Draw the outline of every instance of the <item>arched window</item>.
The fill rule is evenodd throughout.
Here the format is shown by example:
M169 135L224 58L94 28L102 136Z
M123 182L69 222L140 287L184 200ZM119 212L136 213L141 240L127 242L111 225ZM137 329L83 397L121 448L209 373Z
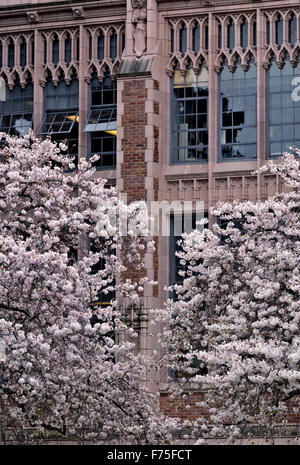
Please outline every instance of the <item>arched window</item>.
M200 27L198 23L193 27L192 32L192 48L194 52L198 52L200 49Z
M57 65L59 60L59 40L57 35L56 34L53 36L52 45L52 63L55 65Z
M69 34L70 33L67 33L65 39L65 61L68 65L71 61L71 38Z
M184 23L183 22L179 31L179 49L181 53L185 53L187 48L187 31L186 27Z
M104 36L102 32L100 32L98 36L97 43L97 48L98 60L101 61L103 60L104 56Z
M281 15L278 15L277 19L275 23L275 40L277 45L281 46L283 42L283 21Z
M293 98L293 79L299 76L300 72L300 64L298 63L294 69L292 66L286 56L283 68L279 69L274 58L267 73L267 81L269 101L267 105L268 113L268 151L270 157L280 156L283 152L288 151L290 146L300 147L300 102Z
M23 36L20 43L20 64L23 69L26 65L26 62L27 46L26 42L24 38Z
M230 19L227 26L227 46L229 50L232 50L235 46L235 29L234 24L232 18L230 18Z
M197 76L192 69L188 69L185 76L182 76L180 70L176 70L172 79L173 83L172 122L172 161L175 163L193 163L206 162L208 158L208 73L205 67L201 71Z
M15 63L14 55L15 49L14 43L12 39L10 37L8 44L8 66L10 69L10 70L14 67Z
M245 17L243 17L243 18L240 25L240 43L242 48L245 49L247 48L248 44L248 23Z
M232 73L225 62L219 78L220 100L219 106L221 126L220 131L220 156L221 160L228 159L251 159L256 158L257 150L257 109L257 105L256 101L257 95L257 76L256 67L253 61L250 61L248 71L244 71L240 63L236 62L236 70Z
M117 55L117 34L114 30L110 36L110 57L113 62L116 59Z
M293 47L296 41L297 33L297 22L294 14L292 13L288 23L288 40L292 47Z
M6 84L6 101L0 101L0 130L9 134L14 135L19 137L25 134L27 134L32 127L33 107L33 86L31 81L28 81L24 89L21 88L20 83L16 81L13 89L11 91Z

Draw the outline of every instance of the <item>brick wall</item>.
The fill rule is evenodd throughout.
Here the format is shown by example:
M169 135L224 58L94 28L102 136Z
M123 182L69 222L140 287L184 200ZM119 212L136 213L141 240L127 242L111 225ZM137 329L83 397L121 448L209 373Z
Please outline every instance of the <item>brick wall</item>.
M145 135L145 126L147 123L147 116L145 112L145 103L147 99L147 91L145 87L145 80L136 80L132 79L124 82L124 88L122 96L122 101L124 105L124 111L122 117L122 126L124 131L124 135L122 140L123 162L121 166L121 175L124 181L123 187L128 196L128 203L137 200L146 199L145 180L147 173L145 158L145 150L147 146L147 141Z

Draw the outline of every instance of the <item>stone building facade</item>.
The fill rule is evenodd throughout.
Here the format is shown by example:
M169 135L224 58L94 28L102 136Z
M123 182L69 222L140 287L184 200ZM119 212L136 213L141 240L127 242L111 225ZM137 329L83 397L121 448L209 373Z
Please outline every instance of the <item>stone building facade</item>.
M0 0L0 129L18 135L31 127L42 137L51 132L54 140L68 139L69 151L76 156L90 158L95 152L101 156L96 165L98 176L104 177L128 196L128 202L144 199L149 203L153 201L190 201L195 213L196 203L203 202L205 212L222 200L260 200L283 190L281 180L273 176L262 176L253 172L271 158L276 158L291 145L300 146L300 106L297 89L300 72L300 15L299 2L295 0L254 0L246 2L235 0L76 0L67 2L62 0ZM176 261L174 257L174 239L160 234L155 237L156 253L145 252L147 277L158 281L158 286L145 286L142 309L136 313L136 324L139 331L139 350L146 352L153 349L155 338L149 336L148 310L162 305L167 296L164 287L176 278ZM153 381L153 389L163 389L168 374ZM163 404L166 411L169 407L164 399Z

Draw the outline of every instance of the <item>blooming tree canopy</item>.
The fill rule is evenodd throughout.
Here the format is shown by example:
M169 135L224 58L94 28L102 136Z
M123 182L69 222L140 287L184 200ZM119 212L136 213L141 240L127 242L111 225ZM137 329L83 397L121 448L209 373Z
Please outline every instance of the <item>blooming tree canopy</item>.
M121 283L120 276L125 269L122 258L128 263L134 261L136 266L141 266L140 253L144 247L145 239L141 234L145 225L145 213L141 204L127 206L118 199L115 189L105 187L105 180L93 178L94 171L86 161L80 161L76 170L71 158L61 153L65 146L58 147L48 139L40 141L31 134L20 139L0 133L3 138L0 153L0 338L6 349L0 360L1 387L0 412L2 438L17 433L23 442L54 435L98 440L113 439L127 443L156 443L168 441L168 422L159 417L156 411L156 397L150 394L143 383L148 364L147 360L132 353L134 331L122 323L121 313L114 299L105 308L93 304L101 293L112 296L113 292L130 302L135 296L135 286L128 281ZM111 221L111 217L136 221L126 236L119 221Z
M166 323L161 342L168 348L167 363L177 378L173 386L173 395L186 395L192 387L203 391L203 400L200 404L207 413L197 423L196 433L200 438L219 437L235 442L255 435L273 438L277 433L277 427L298 417L299 424L300 356L299 322L300 318L300 172L298 158L286 153L280 163L272 163L261 170L264 174L279 175L289 189L265 201L255 203L239 202L219 204L213 212L219 219L212 231L205 229L183 236L180 258L185 267L183 283L175 285L173 289L175 297L167 302L164 313L157 316Z

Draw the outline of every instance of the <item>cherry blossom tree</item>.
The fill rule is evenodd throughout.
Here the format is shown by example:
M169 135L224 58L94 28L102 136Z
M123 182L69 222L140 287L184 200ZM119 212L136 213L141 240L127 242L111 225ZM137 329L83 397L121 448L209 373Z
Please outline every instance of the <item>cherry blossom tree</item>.
M136 297L136 285L128 281L122 282L121 277L125 269L124 262L142 267L141 253L145 246L145 212L141 204L127 206L119 200L115 188L106 188L104 179L95 179L94 171L88 162L80 160L77 168L69 156L65 154L66 147L62 144L58 147L48 139L40 141L31 134L19 139L2 133L0 157L0 339L6 355L0 359L1 426L2 440L6 438L26 442L53 437L100 441L118 441L124 443L153 443L168 442L170 422L160 417L157 411L157 398L147 390L144 383L149 361L133 352L135 331L123 323L121 313L112 292L116 292L120 301L132 302ZM102 293L112 299L105 308L94 304ZM135 220L127 235L124 234L124 224L120 225L119 218L128 222Z
M176 379L171 388L172 396L182 396L185 403L195 388L202 391L203 399L200 405L207 414L194 423L194 432L201 441L212 437L233 443L261 435L271 442L288 420L293 423L298 415L298 430L299 434L300 377L300 341L299 337L300 305L300 179L299 160L291 154L285 154L279 163L272 162L261 169L262 174L279 175L289 189L285 189L287 193L278 194L265 201L224 203L217 206L213 212L219 219L212 231L206 228L183 236L180 257L185 270L181 272L184 278L183 283L173 286L174 298L168 300L163 314L159 313L155 318L164 322L165 328L161 338L162 343L168 350L165 361L172 370Z

